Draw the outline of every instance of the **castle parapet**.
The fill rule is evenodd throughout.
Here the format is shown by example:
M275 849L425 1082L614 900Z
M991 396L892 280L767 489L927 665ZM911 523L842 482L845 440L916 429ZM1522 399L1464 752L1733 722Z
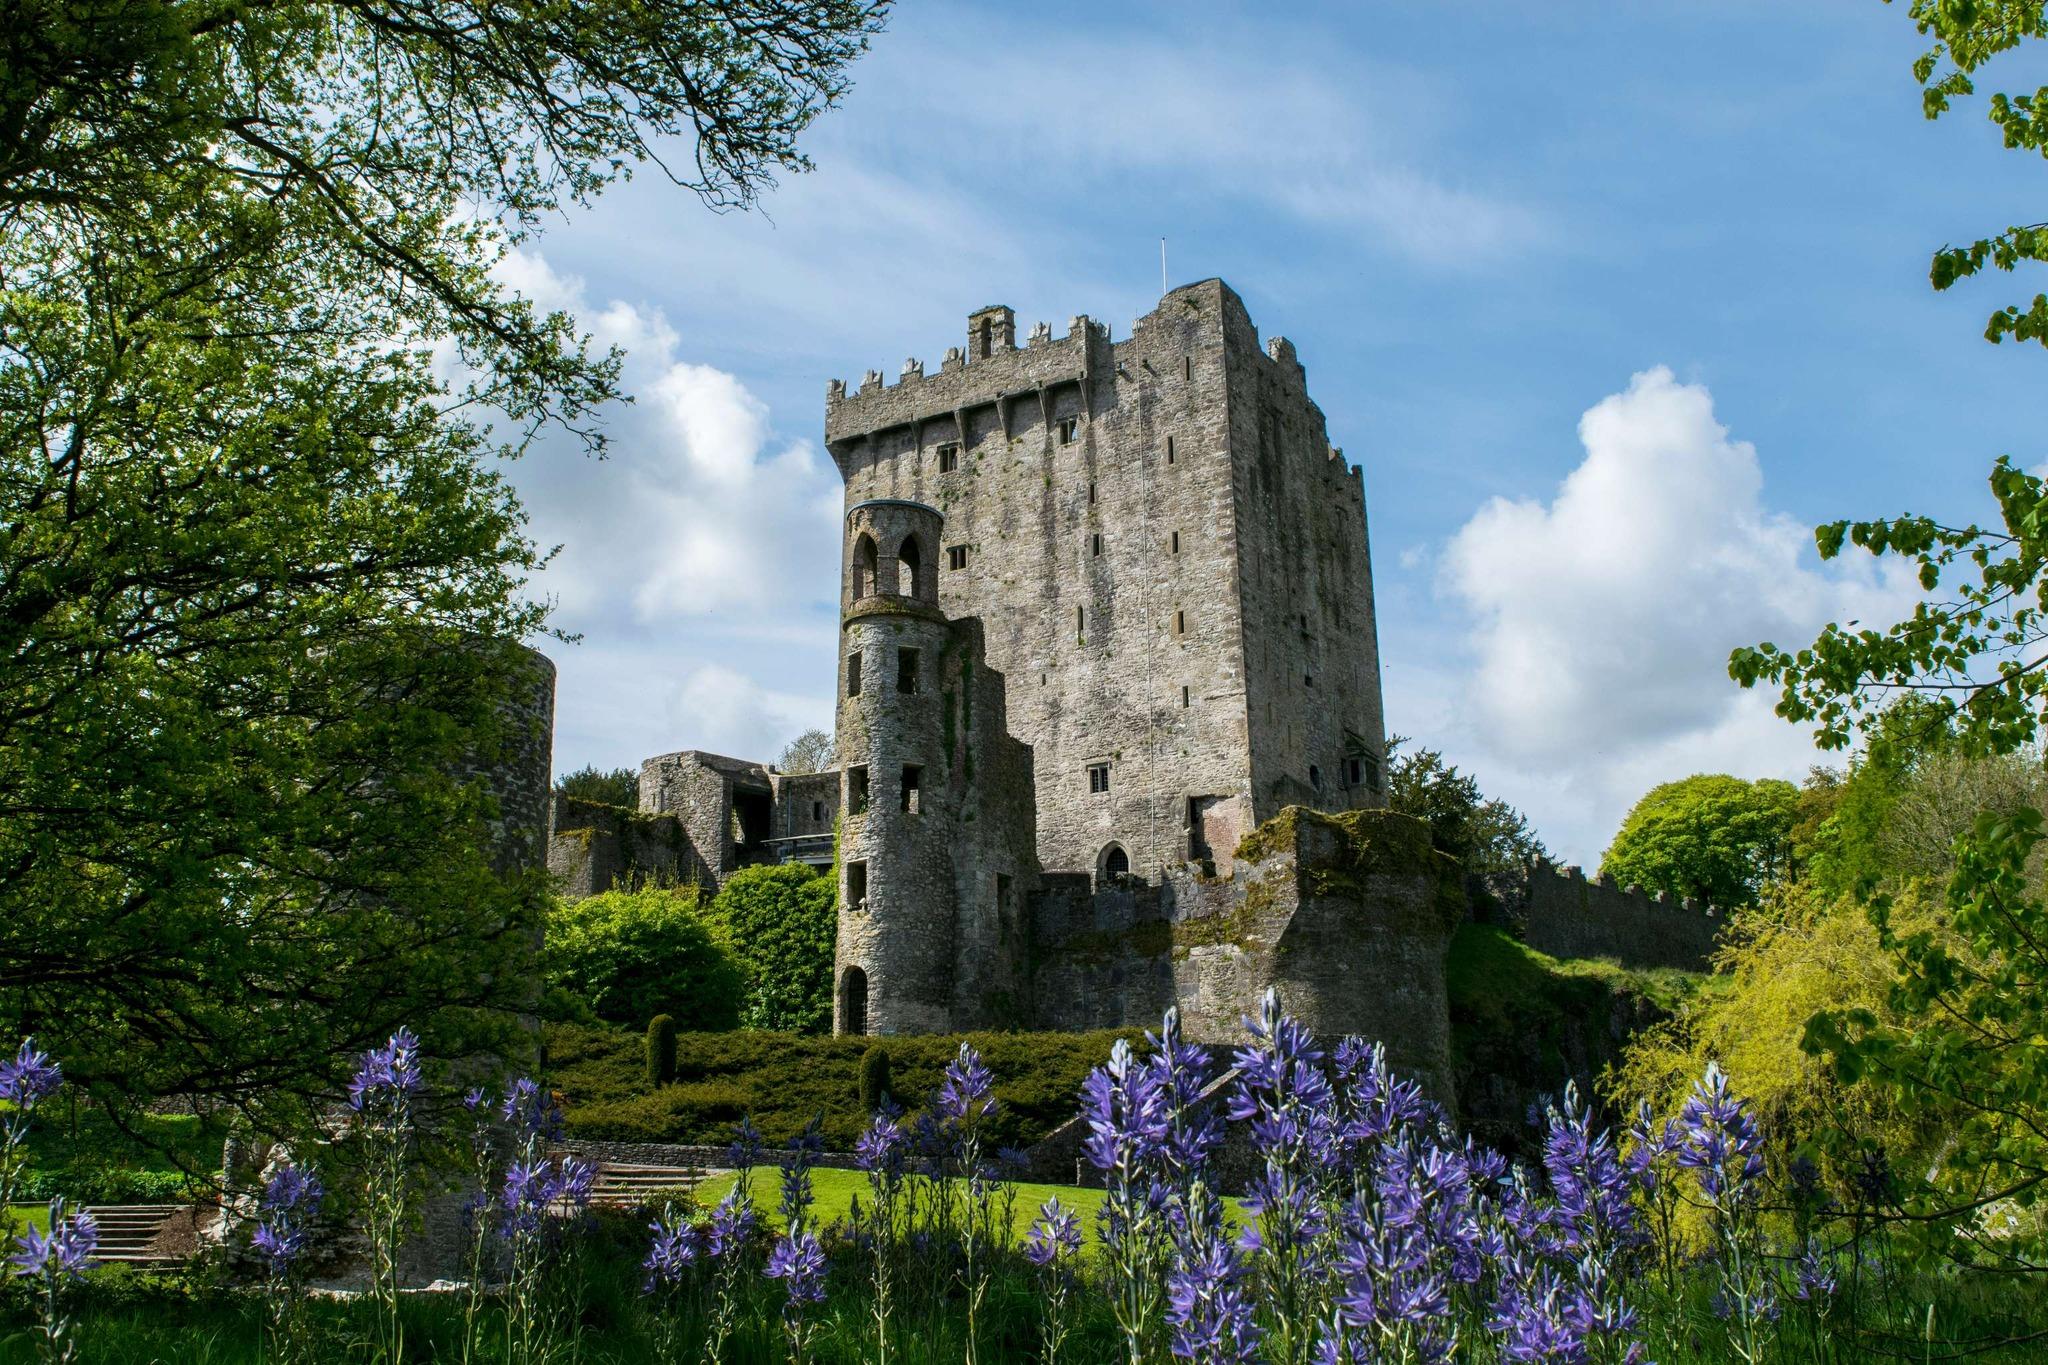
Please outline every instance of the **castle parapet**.
M1723 917L1712 907L1692 898L1675 898L1662 890L1653 896L1638 885L1621 886L1608 874L1589 879L1580 867L1536 859L1532 865L1522 914L1525 942L1540 951L1560 958L1610 958L1632 968L1669 967L1692 971L1708 971Z

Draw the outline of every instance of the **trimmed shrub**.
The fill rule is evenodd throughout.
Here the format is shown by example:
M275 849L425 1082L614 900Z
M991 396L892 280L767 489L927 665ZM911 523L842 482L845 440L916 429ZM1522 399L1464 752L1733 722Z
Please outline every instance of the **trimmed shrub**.
M673 1082L675 1074L676 1036L675 1022L671 1014L657 1014L648 1024L645 1040L645 1060L647 1080L650 1086L657 1088Z
M671 1013L680 1027L704 1031L737 1027L745 980L720 923L702 912L695 887L610 892L558 905L550 911L544 956L547 985L584 1001L598 1020L634 1028L657 1013Z
M860 1099L862 1110L869 1115L877 1113L886 1099L893 1093L889 1054L881 1044L872 1044L862 1056L860 1074Z

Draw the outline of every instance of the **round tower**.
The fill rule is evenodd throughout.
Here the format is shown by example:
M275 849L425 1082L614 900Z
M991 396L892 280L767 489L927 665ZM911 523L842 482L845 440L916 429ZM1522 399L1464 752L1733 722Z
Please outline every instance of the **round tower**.
M843 784L839 838L839 901L834 1013L835 1032L845 1034L949 1031L953 1018L955 913L949 811L944 808L948 764L938 672L950 631L938 603L937 566L943 517L935 508L907 500L881 499L857 503L846 512L836 747Z

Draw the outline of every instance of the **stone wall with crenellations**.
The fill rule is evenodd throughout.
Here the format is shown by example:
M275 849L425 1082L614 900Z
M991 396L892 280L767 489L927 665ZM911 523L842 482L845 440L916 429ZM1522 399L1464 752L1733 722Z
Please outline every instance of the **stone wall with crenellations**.
M1558 866L1539 859L1531 868L1526 899L1520 911L1524 941L1538 950L1559 958L1609 958L1631 967L1709 971L1718 935L1726 921L1713 907L1692 899L1679 899L1662 892L1651 895L1638 886L1621 887L1609 877L1587 878L1578 866Z

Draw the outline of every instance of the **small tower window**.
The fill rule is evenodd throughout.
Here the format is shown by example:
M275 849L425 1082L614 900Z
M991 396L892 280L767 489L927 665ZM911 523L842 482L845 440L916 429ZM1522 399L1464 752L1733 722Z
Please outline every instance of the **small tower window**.
M856 652L847 656L847 677L846 692L849 697L860 695L862 684L862 653Z
M897 689L900 694L916 694L919 690L919 650L899 647L898 652Z
M922 767L917 765L905 765L902 770L901 789L901 811L912 814L920 814Z
M1109 765L1106 763L1090 764L1087 769L1089 793L1106 793L1109 789Z
M1192 360L1191 356L1184 356L1183 363L1183 374L1184 380L1192 380Z
M1176 555L1180 553L1180 532L1177 530L1171 532L1170 541L1170 552Z
M1174 617L1174 629L1176 634L1185 634L1186 630L1185 611L1176 611Z
M1095 483L1091 481L1088 485L1088 503L1093 506L1097 501L1097 487Z
M1063 445L1073 443L1078 439L1079 421L1078 417L1068 417L1060 420L1058 424L1059 443Z
M843 975L841 989L841 1033L851 1036L863 1036L867 1031L868 993L867 977L862 968L853 965Z
M948 569L957 571L966 569L968 556L968 547L964 545L948 546Z
M1169 465L1175 463L1175 438L1170 435L1166 439L1166 460Z
M1086 628L1086 616L1085 607L1076 606L1076 619L1077 633L1084 633Z
M1091 556L1099 557L1102 553L1103 547L1103 536L1099 533L1093 533L1091 537Z
M1309 765L1309 781L1312 789L1319 793L1322 789L1322 780L1319 767L1315 765Z
M1181 705L1184 710L1189 707L1191 694L1189 686L1183 685L1180 690L1181 696Z
M1313 688L1314 684L1312 675L1304 674L1303 686L1306 688Z
M958 469L961 447L956 443L945 443L938 447L938 461L940 474L954 472Z
M855 765L847 768L847 785L846 802L849 813L856 815L864 814L868 808L869 794L869 771L867 765Z
M897 571L898 575L897 592L904 596L918 596L922 571L921 546L913 534L904 538L897 552L898 560Z
M813 801L813 823L822 823L824 819L824 802L820 801Z
M847 896L847 905L850 910L859 911L864 909L867 895L867 864L863 861L853 861L846 864Z
M1353 787L1363 785L1363 760L1354 757L1346 760L1346 785Z
M876 543L871 536L863 533L856 542L853 559L853 599L858 600L867 597L877 590L879 561Z

